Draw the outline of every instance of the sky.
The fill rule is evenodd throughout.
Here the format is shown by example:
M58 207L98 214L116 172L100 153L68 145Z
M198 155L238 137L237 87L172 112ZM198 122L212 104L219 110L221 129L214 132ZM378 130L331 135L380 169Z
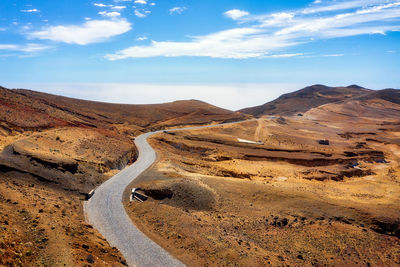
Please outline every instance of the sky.
M75 0L0 0L0 85L10 88L24 88L72 97L109 102L140 104L157 103L182 99L198 99L233 110L265 103L283 94L313 84L323 84L331 86L344 86L356 84L373 89L400 88L400 0L313 0L309 1L271 0L98 0L91 1Z

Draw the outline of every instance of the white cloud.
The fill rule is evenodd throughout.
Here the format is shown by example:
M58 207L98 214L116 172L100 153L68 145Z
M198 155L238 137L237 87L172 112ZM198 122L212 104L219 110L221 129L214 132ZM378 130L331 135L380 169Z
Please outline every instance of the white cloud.
M317 4L319 4L323 2L320 0L316 0L312 3Z
M131 24L124 19L116 19L112 20L90 20L81 25L68 25L52 26L46 27L40 31L36 31L29 34L28 37L34 39L44 39L71 44L86 45L91 43L95 43L104 41L112 37L125 33L131 29Z
M289 12L282 12L269 14L253 15L243 11L226 11L226 15L237 21L242 25L246 22L245 27L238 27L206 35L191 37L186 41L179 42L169 41L153 41L148 45L130 47L105 56L108 60L164 56L162 57L196 56L219 58L234 58L238 59L249 58L261 58L266 57L275 58L294 55L293 53L281 52L287 48L317 40L369 34L383 34L387 32L400 30L400 1L372 0L365 0L361 1L336 1L321 5L318 10L305 8Z
M126 6L113 6L112 9L114 9L121 10L126 8Z
M330 12L334 11L351 9L356 8L363 7L367 7L371 5L377 5L388 2L389 1L381 0L354 0L350 1L340 1L328 2L327 4L316 7L312 7L303 9L301 12L304 14L310 14L324 12Z
M0 44L0 50L16 51L21 52L32 53L41 51L46 50L52 48L49 46L42 45L40 44L30 43L25 45L7 44Z
M136 40L141 41L147 40L149 38L145 36L139 36L141 37L137 37Z
M40 12L41 11L35 8L33 9L25 10L21 10L21 12L34 13Z
M111 12L101 11L103 12L98 12L98 14L99 14L106 17L117 17L121 15L119 12L114 12L116 11Z
M234 9L232 10L227 11L223 14L226 16L234 20L236 20L245 16L249 15L249 12L240 10L238 9Z
M92 5L99 7L112 7L112 5L108 5L100 3L95 3Z
M147 0L135 0L134 3L137 4L141 4L146 5L147 4Z
M263 57L265 58L286 58L297 57L302 56L305 54L303 53L290 53L286 54L281 54L267 55Z
M147 12L143 12L143 13L136 9L134 12L135 16L140 17L138 18L143 18L147 16Z
M169 10L170 15L179 14L180 14L186 10L188 8L184 7L174 7L170 9Z
M157 4L153 3L148 4L151 6L155 6Z

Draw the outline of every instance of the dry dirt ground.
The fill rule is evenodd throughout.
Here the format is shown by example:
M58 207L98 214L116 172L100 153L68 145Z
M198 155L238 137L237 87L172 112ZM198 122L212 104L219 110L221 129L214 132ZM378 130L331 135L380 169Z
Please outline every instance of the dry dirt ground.
M400 130L399 111L394 107L378 113L383 103L367 104L376 108L371 117L360 107L354 109L355 102L344 106L326 105L317 110L313 109L301 116L279 117L264 117L259 120L211 129L158 134L149 141L157 151L160 160L131 187L141 187L150 198L144 202L125 202L132 219L141 229L158 243L189 266L331 266L400 266ZM237 138L263 142L258 144L239 143ZM329 140L329 145L318 144L318 140ZM361 110L358 116L348 116L355 110Z
M74 99L25 90L10 90L0 87L0 266L119 266L125 263L120 253L109 245L96 231L86 224L82 207L84 195L136 159L137 152L132 139L139 134L154 129L191 124L201 124L242 119L246 117L242 114L225 110L196 100L153 105L129 105L111 104Z
M100 234L89 225L85 223L82 207L83 196L78 193L61 189L55 184L48 184L48 182L40 182L36 177L11 170L7 171L3 169L0 175L0 266L123 266L125 262L118 250L110 247Z

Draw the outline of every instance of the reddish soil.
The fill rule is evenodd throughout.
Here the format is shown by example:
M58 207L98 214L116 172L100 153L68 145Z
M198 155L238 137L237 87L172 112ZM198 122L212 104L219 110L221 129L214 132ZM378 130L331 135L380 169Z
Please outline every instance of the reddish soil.
M136 159L137 152L133 142L134 137L149 130L189 124L203 124L244 119L244 115L215 107L203 102L193 100L153 105L123 105L86 101L25 90L10 90L0 87L0 265L13 266L37 265L42 266L118 266L125 263L120 253L109 245L96 231L86 224L82 208L82 202L87 193Z
M151 198L143 203L127 202L126 206L134 222L147 234L167 250L190 266L308 266L312 265L365 266L396 266L400 264L400 106L387 100L374 98L322 105L299 116L267 117L254 121L221 127L201 130L159 134L151 139L151 145L157 149L160 160L131 187L142 187ZM240 143L237 138L262 142L259 144Z

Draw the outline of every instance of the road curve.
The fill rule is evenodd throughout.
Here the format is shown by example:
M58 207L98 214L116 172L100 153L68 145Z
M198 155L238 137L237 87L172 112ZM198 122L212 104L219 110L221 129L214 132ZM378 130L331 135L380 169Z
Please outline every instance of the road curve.
M98 187L90 200L84 203L84 209L86 217L89 223L103 235L111 245L117 247L121 252L125 258L129 266L161 266L165 267L170 266L185 266L179 261L141 232L132 222L126 212L122 202L123 194L126 187L144 171L151 166L156 159L156 153L148 143L147 138L156 133L162 132L160 131L144 133L135 139L135 144L138 150L139 156L136 162L121 171ZM168 131L191 130L214 127L224 125L238 123L238 122L220 124L168 130Z

